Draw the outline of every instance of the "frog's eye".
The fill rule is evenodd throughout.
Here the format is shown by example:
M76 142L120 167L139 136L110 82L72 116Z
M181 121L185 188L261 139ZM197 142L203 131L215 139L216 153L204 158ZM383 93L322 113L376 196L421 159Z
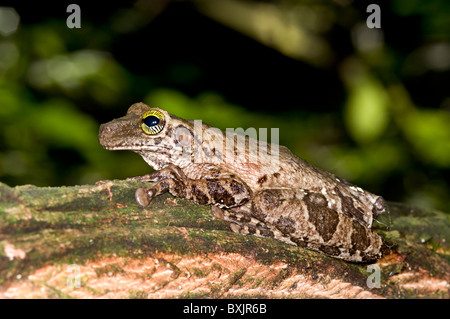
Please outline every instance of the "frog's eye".
M165 123L165 119L163 114L159 111L155 110L151 110L151 111L146 112L142 118L141 129L147 134L151 135L155 135L162 131L164 127Z

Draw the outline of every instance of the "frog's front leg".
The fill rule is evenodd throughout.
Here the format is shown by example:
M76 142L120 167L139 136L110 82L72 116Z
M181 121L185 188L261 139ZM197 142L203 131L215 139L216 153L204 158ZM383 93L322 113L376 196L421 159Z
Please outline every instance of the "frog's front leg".
M180 168L174 165L168 165L163 169L141 177L132 178L141 181L150 181L155 182L150 188L140 188L136 190L135 197L138 203L142 206L148 206L152 198L162 193L169 192L174 196L192 200L199 204L204 205L209 204L224 208L229 208L239 206L248 201L250 196L251 191L245 183L235 178L228 177L226 178L213 178L191 179L186 176Z

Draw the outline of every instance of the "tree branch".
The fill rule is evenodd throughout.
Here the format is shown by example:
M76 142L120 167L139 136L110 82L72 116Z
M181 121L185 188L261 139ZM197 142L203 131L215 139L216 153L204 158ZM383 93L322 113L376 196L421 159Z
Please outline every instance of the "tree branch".
M387 246L383 257L374 266L351 263L331 258L319 253L282 243L274 239L240 235L231 232L227 223L213 217L208 206L201 206L166 194L153 199L150 207L142 208L135 203L134 190L144 184L134 181L106 181L95 185L49 188L26 185L12 188L0 182L0 297L13 298L99 298L163 298L186 297L217 298L244 297L287 298L409 298L414 297L449 298L448 274L450 269L449 245L450 241L450 217L444 213L420 209L396 203L389 203L393 225L389 231L381 223L376 231L385 238ZM382 222L387 223L389 216L385 216Z

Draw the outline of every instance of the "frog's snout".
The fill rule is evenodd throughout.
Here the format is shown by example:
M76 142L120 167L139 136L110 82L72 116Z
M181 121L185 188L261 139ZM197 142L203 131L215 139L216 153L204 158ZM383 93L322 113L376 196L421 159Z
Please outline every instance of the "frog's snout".
M98 138L99 142L102 146L102 147L107 148L111 139L114 132L115 131L111 123L105 123L100 125L99 130Z

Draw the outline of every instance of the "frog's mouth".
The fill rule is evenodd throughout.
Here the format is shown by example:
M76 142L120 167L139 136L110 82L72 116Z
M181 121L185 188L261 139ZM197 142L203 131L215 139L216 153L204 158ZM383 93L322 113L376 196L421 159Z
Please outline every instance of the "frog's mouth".
M124 150L140 152L144 151L157 152L163 152L170 151L170 148L162 146L151 145L131 144L124 144L114 145L102 144L100 140L100 143L104 149L113 151L120 150Z

